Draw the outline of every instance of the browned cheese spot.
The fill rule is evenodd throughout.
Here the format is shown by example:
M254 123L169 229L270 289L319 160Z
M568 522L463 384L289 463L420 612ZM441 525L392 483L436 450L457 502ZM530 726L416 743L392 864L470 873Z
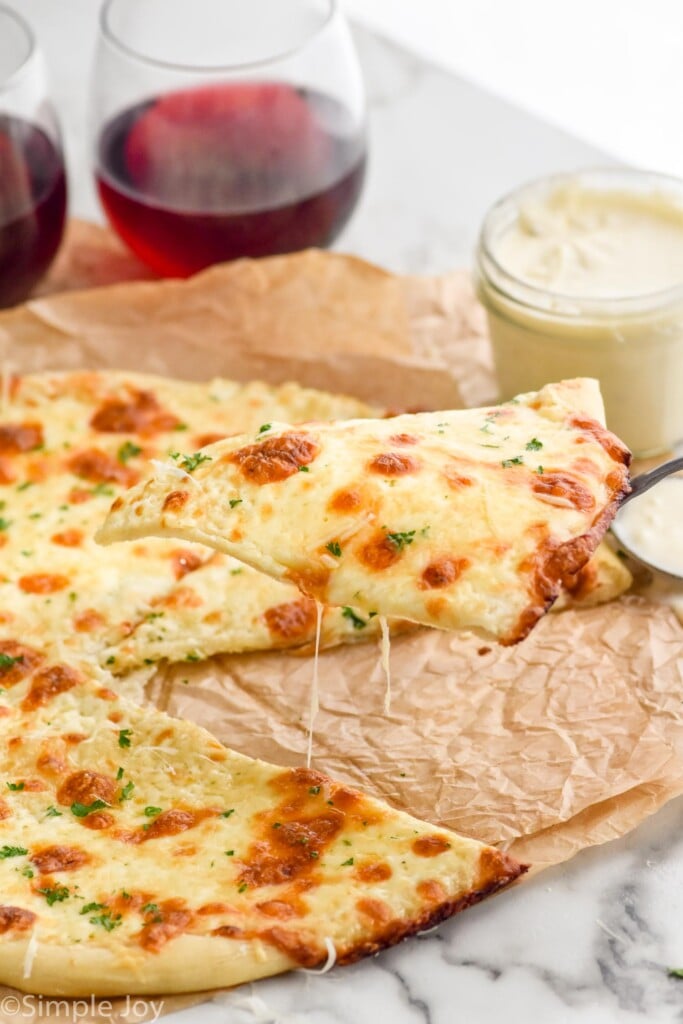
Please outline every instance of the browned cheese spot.
M316 619L316 602L309 598L301 598L301 599L277 605L267 610L263 615L269 630L275 639L287 643L297 640L303 640L309 638L315 629Z
M309 436L300 432L292 431L243 448L225 457L225 461L236 464L244 477L252 483L263 485L282 481L299 472L301 467L310 465L320 452L319 445Z
M0 934L4 934L10 931L26 931L30 929L36 920L36 915L32 912L19 907L4 905L0 905Z
M386 862L369 862L358 866L354 872L356 878L361 881L367 883L374 883L388 880L392 875L392 869Z
M185 908L185 901L181 899L169 899L158 904L158 910L153 919L144 925L139 935L139 943L147 952L157 953L170 941L186 931L193 921L193 914ZM156 916L161 917L160 921L156 920Z
M180 549L172 552L171 557L173 570L176 580L180 580L185 576L199 568L203 563L202 557L194 551L187 549Z
M377 924L387 924L393 917L393 913L390 907L384 901L374 898L366 897L357 900L356 905L357 909L364 915Z
M407 433L393 434L389 439L390 442L395 445L403 445L408 446L418 444L420 440L420 438L414 435Z
M412 850L416 855L424 857L434 857L447 851L451 847L451 843L446 837L437 835L419 837L412 844Z
M416 889L418 896L426 902L436 904L444 902L447 898L447 893L444 887L439 881L432 879L421 880L417 885Z
M420 585L422 589L437 589L446 587L455 582L470 564L468 559L464 558L444 556L431 562L422 572Z
M113 483L120 484L125 487L131 487L139 478L139 474L134 470L100 449L93 448L73 454L67 461L67 467L73 474L94 484Z
M46 704L54 697L71 689L82 681L79 673L68 666L62 665L56 665L36 671L31 681L30 688L21 706L24 711L34 710Z
M555 504L552 499L558 499L563 502L567 502L580 511L591 511L595 506L595 499L589 490L568 473L551 471L544 471L544 474L535 474L532 483L533 493L542 501L546 500L551 504Z
M99 612L94 609L85 609L84 611L74 616L73 621L74 629L80 633L88 633L95 632L103 628L105 624L105 619Z
M59 574L39 573L22 576L18 579L19 588L26 593L35 594L51 594L64 589L69 585L69 581L68 577Z
M147 830L142 833L141 841L147 841L175 835L195 827L204 820L211 817L216 817L220 812L216 809L185 810L177 808L173 808L163 812L156 817Z
M597 421L586 417L573 416L570 422L573 427L582 431L596 440L610 457L616 462L621 463L625 466L629 466L631 459L631 453L620 440Z
M395 452L386 452L374 457L367 465L368 470L377 474L390 477L395 477L417 472L421 465L418 459L403 453Z
M87 769L83 769L70 774L57 791L57 802L63 805L78 803L88 806L100 799L108 804L113 804L117 793L118 785L115 779L97 772Z
M362 503L362 495L360 490L356 489L343 489L336 492L330 499L328 507L332 511L342 513L352 512L361 507Z
M31 674L44 660L44 655L34 648L15 640L0 640L0 652L10 658L17 659L11 664L0 668L0 687L9 688L15 685Z
M163 503L162 512L180 512L190 498L189 492L182 490L174 490L168 494Z
M149 435L172 430L181 425L181 421L172 413L162 408L153 392L130 388L130 398L127 400L116 398L107 399L93 415L90 421L91 426L98 431L109 433L137 433L143 435Z
M449 487L454 490L458 491L473 485L473 480L469 477L465 475L455 466L447 466L444 470L444 476Z
M0 455L12 455L21 454L36 449L44 444L44 438L42 425L38 423L25 423L21 424L0 424Z
M381 571L388 568L400 559L402 553L400 547L393 543L383 531L377 531L370 540L360 547L358 557L362 564L371 570Z
M65 547L72 548L81 546L84 538L83 530L77 529L69 529L64 531L58 532L52 535L51 539L52 543Z
M89 862L90 858L84 851L76 847L55 845L46 847L36 852L32 853L29 859L41 874L51 874L55 872L63 872L75 870Z

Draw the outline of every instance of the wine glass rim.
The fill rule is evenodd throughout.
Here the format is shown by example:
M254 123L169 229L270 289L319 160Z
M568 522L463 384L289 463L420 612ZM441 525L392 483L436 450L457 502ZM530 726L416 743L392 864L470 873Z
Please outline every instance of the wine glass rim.
M25 55L7 77L0 80L0 93L14 87L18 78L22 75L37 50L37 42L35 34L29 22L15 9L0 2L0 15L6 15L18 25L25 35L27 42L27 51Z
M323 0L328 8L324 18L319 25L297 44L265 57L254 60L221 64L197 64L163 60L149 55L125 43L114 31L109 23L109 14L112 7L121 0L104 0L101 8L99 24L102 37L121 52L141 63L167 70L180 70L184 72L209 73L239 71L246 71L270 65L296 55L306 48L322 34L339 13L339 0Z

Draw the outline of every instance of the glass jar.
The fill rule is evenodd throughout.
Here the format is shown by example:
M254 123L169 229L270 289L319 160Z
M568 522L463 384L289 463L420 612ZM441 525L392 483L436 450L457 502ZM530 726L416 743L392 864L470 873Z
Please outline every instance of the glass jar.
M598 378L606 406L607 424L639 457L664 452L683 439L683 181L662 175L616 168L550 177L523 187L494 204L484 221L476 257L477 293L486 309L502 400L561 379L584 376ZM518 232L529 208L551 218L552 254L557 274L549 263L536 275L517 265L510 232ZM572 212L571 195L586 195L595 221L587 234L585 211ZM630 223L618 259L614 255L622 241L619 235L620 208ZM566 284L567 259L575 261L577 273L570 289ZM569 214L560 216L557 196L569 195ZM666 287L655 287L659 264ZM535 227L528 229L533 247ZM560 278L559 289L551 278Z

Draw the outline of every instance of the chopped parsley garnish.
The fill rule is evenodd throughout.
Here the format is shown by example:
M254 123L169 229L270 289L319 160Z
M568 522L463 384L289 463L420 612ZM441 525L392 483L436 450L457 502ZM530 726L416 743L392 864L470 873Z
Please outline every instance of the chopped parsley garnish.
M272 824L272 828L274 829L278 829L282 827L282 823L280 822L276 822Z
M201 660L199 654L195 652L187 652L185 660L189 662L197 662Z
M98 799L88 805L77 802L72 803L71 807L71 811L77 818L85 818L92 812L106 808L108 804L102 800Z
M536 470L536 472L537 474L542 475L544 472L544 467L541 465L539 465Z
M317 795L319 794L321 790L321 786L317 785L319 786L315 786L309 787L308 792L311 795Z
M337 542L331 542L326 544L326 548L334 557L340 558L342 554L342 550L340 544Z
M668 968L667 973L668 977L680 979L683 979L683 968Z
M269 423L265 423L260 426L258 431L258 435L262 434L270 430L273 424Z
M112 931L122 923L122 915L120 914L112 915L111 909L91 918L90 917L89 922L94 925L100 925L108 932Z
M94 912L98 910L102 910L106 909L106 905L101 903L94 902L90 902L80 909L80 914L83 915Z
M298 471L306 473L310 472L310 468L307 466L301 466L301 464L298 468Z
M25 782L13 783L8 782L6 783L8 790L15 792L19 792L24 790L25 786Z
M309 856L312 859L318 859L319 855L320 854L316 851L310 851Z
M19 663L23 663L24 659L23 655L16 656L16 657L8 655L4 652L0 652L0 670L8 669Z
M248 887L246 883L242 883L239 887L238 889L238 893L242 893L246 891Z
M27 863L21 870L21 875L30 879L34 878L35 874L34 870Z
M33 486L33 481L25 481L17 486L16 490L19 492L26 490L32 486Z
M142 448L130 441L126 441L119 449L117 454L119 461L125 464L128 460L141 454Z
M173 428L173 430L178 432L183 431L185 431L189 429L188 424L184 423L177 423Z
M242 503L243 499L230 499L229 502L230 508L233 509L237 506Z
M3 517L0 517L0 531L4 531L8 529L11 524L11 521Z
M115 493L114 488L106 483L102 482L97 484L90 490L93 495L104 496L113 496Z
M53 817L62 816L62 812L57 809L54 805L50 805L50 806L46 808L45 815L47 817Z
M28 849L22 847L16 846L3 845L0 849L0 859L6 859L18 856L24 856L28 854Z
M123 788L119 797L119 801L122 802L127 800L131 798L135 786L133 782L129 781Z
M49 906L51 906L57 902L63 902L69 897L70 893L69 889L66 886L59 886L41 888L36 891L44 896Z
M106 665L114 665L116 660L114 655L110 655L106 660Z
M225 851L225 853L226 856L234 856L234 850L229 850Z
M406 546L411 544L414 539L416 531L412 529L412 531L389 533L387 534L387 538L397 550L401 550Z
M199 452L189 455L185 455L178 452L174 452L169 455L175 460L180 460L179 466L189 473L193 472L198 466L207 461L212 461L212 457Z
M517 456L513 458L501 461L504 468L509 468L513 466L523 465L523 461L524 461L522 456Z
M238 569L234 569L230 570L230 575L234 576L242 573L243 570L240 568L236 568Z
M229 818L232 814L236 813L234 807L233 809L229 809L221 813L220 817L223 818Z
M132 729L125 729L119 730L118 739L118 744L120 748L129 748L131 744L130 738L132 734Z
M149 903L142 907L142 913L146 915L152 915L148 923L160 923L163 921L163 917L159 907L156 903Z
M354 859L355 858L351 857L346 860L346 861L342 862L341 866L353 866L354 864Z
M154 817L162 813L162 808L154 806L146 806L143 813L147 817Z
M367 622L358 615L354 611L351 607L345 606L342 610L343 617L350 620L354 629L359 630L364 628L367 626Z
M121 766L119 766L116 776L116 780L119 781L123 778L124 772L124 768Z
M525 447L527 451L537 451L543 449L543 443L534 437L527 443Z

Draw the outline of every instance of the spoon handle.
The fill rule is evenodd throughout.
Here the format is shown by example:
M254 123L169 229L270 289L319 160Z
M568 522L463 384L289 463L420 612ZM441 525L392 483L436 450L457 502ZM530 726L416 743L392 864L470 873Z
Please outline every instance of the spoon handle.
M621 501L621 508L630 500L642 494L658 483L666 477L683 470L683 457L677 457L666 462L647 472L638 475L630 481L631 487L631 492Z

